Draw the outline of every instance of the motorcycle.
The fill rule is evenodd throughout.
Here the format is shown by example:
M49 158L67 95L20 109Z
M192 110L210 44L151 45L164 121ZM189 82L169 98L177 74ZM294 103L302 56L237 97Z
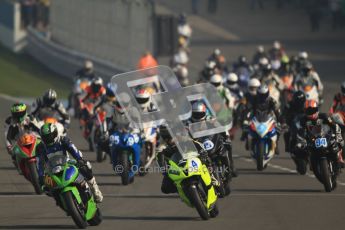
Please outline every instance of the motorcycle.
M144 135L143 146L141 154L141 168L142 166L144 170L143 172L139 171L139 175L141 175L142 176L146 174L144 173L152 163L156 157L157 134L157 129L153 127L149 127L151 128L145 128L144 131Z
M197 144L196 146L199 151L202 149L208 153L208 165L212 166L212 173L219 183L219 186L215 186L215 188L219 197L222 198L230 194L231 191L230 186L231 177L229 157L224 145L223 138L219 135L213 135L211 136L203 137L193 141Z
M332 153L329 149L333 146L337 144L335 139L335 135L331 133L330 127L327 125L321 124L323 125L317 125L307 128L311 136L310 141L308 144L308 149L310 153L310 161L312 168L313 172L316 177L324 186L325 192L330 192L336 188L336 180L338 173L339 169L338 160L338 156Z
M251 156L256 160L257 166L257 170L261 171L265 169L268 163L274 156L277 143L277 139L276 122L274 118L271 114L266 111L257 111L250 123L249 130L248 142L251 149Z
M319 105L319 94L316 86L314 82L310 80L306 81L301 83L298 89L305 93L306 99L307 100L315 100Z
M45 169L44 184L48 191L48 194L54 197L58 205L70 216L71 216L76 225L80 228L86 228L88 225L93 226L99 225L102 221L102 215L94 200L93 194L88 184L85 179L79 171L75 161L69 160L68 157L61 152L57 152L51 156L48 156L49 160Z
M173 181L176 186L179 195L183 202L187 204L189 207L196 208L200 216L203 220L207 220L211 217L213 218L217 216L219 212L216 202L217 202L217 196L214 188L211 182L211 177L209 172L206 166L198 157L192 156L188 157L188 159L181 159L180 154L174 154L171 159L168 160L168 177Z
M142 143L140 136L134 133L132 134L128 132L122 132L116 131L109 138L110 142L111 160L112 160L113 168L116 173L120 174L122 183L123 185L127 185L132 182L133 182L135 174L138 170L140 171L144 169L140 168L134 168L140 165L141 151L141 147Z
M74 116L75 118L79 118L81 114L81 108L80 99L83 94L85 94L85 90L89 85L90 83L88 79L86 79L80 78L82 79L78 79L74 84L72 94L72 107L74 111Z
M107 132L106 112L102 110L98 110L95 115L94 121L93 136L93 145L95 146L97 158L97 162L101 162L105 160L106 156L109 151L109 149L107 145L107 140L105 139L105 135Z
M32 133L24 133L18 140L16 144L13 149L13 153L15 154L16 164L18 168L23 174L26 179L31 182L35 190L36 194L42 194L42 190L40 185L39 180L37 165L36 152L36 148L41 142L39 137Z
M284 85L284 88L281 94L281 107L283 108L288 104L290 103L293 97L294 90L293 86L293 82L294 78L292 74L288 75L286 75L281 78Z

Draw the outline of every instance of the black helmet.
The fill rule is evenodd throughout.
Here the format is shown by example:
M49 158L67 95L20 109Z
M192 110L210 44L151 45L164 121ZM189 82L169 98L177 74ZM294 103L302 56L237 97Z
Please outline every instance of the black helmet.
M268 74L272 71L272 67L271 64L267 64L267 65L262 66L262 70L264 74Z
M263 84L258 88L257 93L258 102L261 103L265 102L269 96L269 90L267 85L265 84Z
M43 96L43 103L46 105L50 106L54 104L57 98L57 94L55 90L51 89L50 89L46 91Z
M293 107L294 105L294 109L298 109L303 108L305 104L306 98L305 94L301 91L296 91L293 95L292 102Z

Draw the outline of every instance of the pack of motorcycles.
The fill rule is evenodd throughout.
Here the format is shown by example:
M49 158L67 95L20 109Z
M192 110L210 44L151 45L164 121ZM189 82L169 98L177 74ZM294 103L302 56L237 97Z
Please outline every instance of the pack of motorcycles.
M165 159L160 165L164 164L168 165L167 175L174 183L181 200L189 206L196 209L202 219L215 218L218 214L217 199L229 195L230 189L231 173L227 172L221 159L222 154L224 154L224 143L214 136L201 138L196 141L199 149L204 153L184 160L178 159ZM114 168L122 168L117 172L121 177L122 184L127 185L133 182L136 173L140 176L145 176L149 167L159 159L157 150L162 141L159 137L159 132L157 128L152 128L145 130L143 135L118 131L108 136L107 129L106 114L105 110L99 109L93 115L92 143L95 149L97 162L105 161L107 156L112 154L109 145L109 136L111 136L111 141L118 151L116 159L110 158ZM44 182L45 186L51 190L58 190L60 198L56 203L71 216L78 227L83 228L100 224L102 220L101 213L85 180L80 173L74 162L63 156L55 156L55 159L48 159L61 166L60 170L46 169ZM311 168L317 179L324 185L325 191L330 192L335 189L338 172L334 169L337 163L329 154L328 147L332 141L330 132L325 126L321 129L314 133L314 143L308 143L308 151L291 154L299 174L306 174L308 162L311 164ZM255 161L257 170L263 171L275 154L277 146L277 122L275 116L264 111L254 115L249 124L249 136L252 144L250 150L252 157ZM38 180L36 153L36 146L42 141L36 134L28 134L20 138L14 148L18 164L25 178L31 182L37 194L43 193ZM89 83L87 79L78 79L75 83L73 94L75 99L75 117L79 116L79 100L83 94L83 91ZM344 127L344 112L336 112L336 122ZM132 167L139 160L140 169L136 172ZM140 158L136 159L135 151L141 151ZM58 123L56 119L44 122ZM61 135L67 135L61 127ZM91 107L89 113L93 113Z

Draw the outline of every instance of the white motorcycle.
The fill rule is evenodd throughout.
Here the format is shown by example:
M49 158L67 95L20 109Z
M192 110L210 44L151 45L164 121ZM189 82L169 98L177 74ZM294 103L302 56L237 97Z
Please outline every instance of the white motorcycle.
M268 163L274 156L277 145L277 137L276 122L275 118L271 114L266 111L257 111L255 115L252 119L249 125L249 130L248 143L250 143L251 155L256 161L257 166L257 170L261 171L265 169Z

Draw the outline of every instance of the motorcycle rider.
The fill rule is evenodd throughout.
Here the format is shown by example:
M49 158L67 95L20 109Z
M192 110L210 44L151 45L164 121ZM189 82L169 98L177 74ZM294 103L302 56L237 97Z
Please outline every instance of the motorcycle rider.
M218 48L216 48L213 52L208 58L207 60L216 62L216 68L222 72L227 72L226 61L226 59L222 54L221 50Z
M135 94L135 97L141 108L143 112L152 112L156 110L154 103L152 102L151 95L148 90L144 89L138 89Z
M235 73L232 72L227 75L226 82L225 86L228 88L231 94L235 95L237 101L238 101L244 96L243 92L239 86L238 82L238 77L236 73Z
M252 65L257 65L259 64L259 60L262 58L268 58L268 56L265 51L264 46L260 45L257 48L257 50L255 54L253 56L252 61Z
M279 137L281 132L280 128L285 126L285 122L282 117L280 109L277 103L270 95L270 93L267 85L263 84L261 84L257 91L257 95L251 111L250 111L247 116L247 120L243 123L248 124L249 124L249 122L252 117L252 116L256 114L256 111L266 111L269 113L273 113L276 119L277 123L276 122L277 134L277 142L279 141ZM279 150L277 145L276 152L276 154L279 155ZM251 146L251 143L248 143L248 147Z
M103 87L103 82L102 78L98 77L95 77L92 81L91 85L86 88L86 96L82 99L81 100L82 113L81 114L81 125L84 126L84 130L83 135L87 140L89 143L89 147L90 151L93 151L93 147L90 135L92 129L93 123L90 113L86 107L84 107L85 103L92 104L93 104L93 106L98 103L102 98L104 94L105 96L106 90L104 86Z
M338 163L344 168L344 159L343 161L344 153L344 142L341 131L340 127L334 122L330 116L324 113L320 113L318 103L314 100L306 100L304 108L305 114L300 120L300 127L303 134L303 138L305 139L305 143L310 143L311 139L310 135L310 131L313 127L322 125L323 124L328 126L331 128L332 134L334 134L335 141L333 146L329 146L333 154L338 157ZM307 146L303 146L300 148L308 148L308 144ZM304 144L298 143L302 145Z
M207 108L206 104L201 100L198 100L193 102L192 107L192 114L190 119L186 121L186 124L187 128L189 124L192 123L204 121L210 119L210 113ZM232 146L230 137L226 131L222 133L215 134L221 136L223 140L224 145L226 148L230 165L225 166L229 167L228 166L230 167L231 174L233 177L237 177L237 171L235 168L233 159L232 154Z
M341 92L337 93L334 97L332 106L331 107L329 112L332 114L333 113L337 111L344 111L345 113L345 80L341 85Z
M120 132L127 132L132 134L136 134L140 136L141 130L133 125L127 117L125 113L127 111L128 115L130 113L134 116L140 116L140 111L136 110L136 108L129 107L130 99L128 95L124 94L120 94L115 103L115 107L111 122L109 125L109 133ZM109 143L111 151L111 155L114 171L116 171L117 157L117 153L115 139L113 135L110 135L110 143ZM134 153L133 164L132 169L139 169L140 164L140 160L141 150L137 148L133 149ZM136 172L131 171L130 179L132 183ZM119 102L119 98L121 99L121 103Z
M277 90L281 91L284 89L284 85L282 81L272 68L271 64L267 63L269 64L262 64L260 68L261 68L261 75L259 79L263 85L264 84L269 85L276 88Z
M138 71L140 69L144 69L154 67L158 65L158 63L157 61L148 50L147 52L145 52L139 60L138 65L137 63L137 67Z
M274 41L273 46L269 51L268 53L269 55L270 60L281 60L281 58L282 58L284 54L285 56L285 51L282 46L280 42L278 41Z
M57 154L63 154L68 156L68 154L72 155L77 162L77 166L80 172L85 178L90 187L93 194L97 203L102 202L103 196L97 184L92 172L92 167L89 161L85 160L82 154L67 136L59 136L56 125L55 124L47 123L42 126L40 132L42 140L45 145L45 151L40 153L39 154L40 163L37 165L39 166L38 170L41 184L43 185L44 165L48 164L51 157Z
M15 157L13 153L13 147L18 138L23 134L28 131L32 131L37 133L38 135L40 130L41 129L39 129L37 120L32 116L27 114L27 108L26 104L22 103L16 103L12 105L11 110L11 116L6 119L5 122L5 130L6 148L8 152L9 156L10 154L15 165L16 164Z
M242 141L246 140L247 134L248 134L247 125L249 124L246 124L247 120L246 118L249 113L253 108L254 102L255 104L257 94L257 90L260 86L261 85L260 81L256 78L253 78L249 80L248 85L248 91L245 93L238 106L236 114L238 114L238 123L242 128L242 132L241 139Z
M305 61L301 69L301 73L296 77L295 83L297 90L301 88L302 87L304 83L311 82L317 87L317 89L319 96L320 106L323 102L323 91L324 87L317 72L313 69L313 66L311 62L309 61Z
M289 130L288 131L284 133L285 149L286 152L291 152L291 150L295 144L293 140L297 139L293 137L297 136L296 127L296 123L300 118L300 117L304 115L304 107L306 99L305 94L301 91L296 91L293 95L293 97L291 101L284 107L283 112L283 117L284 117L289 128Z
M94 66L92 61L90 60L86 60L84 64L84 67L80 69L76 72L76 75L77 79L88 79L90 82L95 77Z
M198 83L203 82L209 82L210 78L215 74L222 72L218 69L216 61L212 60L207 60L203 69L201 72L200 77L198 81Z
M48 89L44 94L42 98L37 98L36 102L33 104L33 108L34 108L31 114L41 120L43 120L44 119L46 115L51 116L57 115L62 119L58 120L58 121L66 127L64 128L68 128L70 124L70 118L65 108L61 102L57 101L57 95L56 91L52 89Z
M223 84L223 79L221 75L217 74L216 74L211 77L210 82L212 85L216 87L218 93L224 101L226 106L230 109L234 109L235 105L235 100L234 96L232 96L228 88L226 88Z
M186 48L189 46L191 37L192 35L192 30L188 22L187 21L187 17L185 13L183 13L179 15L178 22L178 29L177 27L178 35L185 40L183 41L185 42L180 41L179 43L182 47Z

